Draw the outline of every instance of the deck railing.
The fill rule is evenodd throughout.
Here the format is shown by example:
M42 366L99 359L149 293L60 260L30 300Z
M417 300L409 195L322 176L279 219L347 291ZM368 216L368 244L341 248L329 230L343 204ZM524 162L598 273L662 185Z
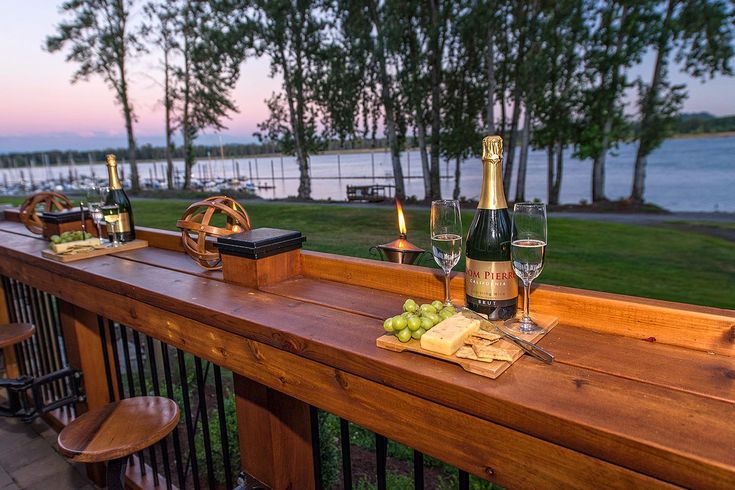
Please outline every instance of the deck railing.
M735 312L543 286L534 291L534 307L565 319L545 345L560 354L552 368L524 359L494 382L465 373L456 367L414 356L379 351L374 344L382 318L392 315L408 293L425 299L441 294L442 279L429 270L309 252L255 261L226 256L224 273L204 273L181 252L177 234L141 228L138 234L149 241L150 248L68 264L53 263L39 256L45 244L17 224L0 221L1 320L31 321L39 328L35 336L5 353L7 373L36 375L67 365L82 369L87 400L72 410L59 410L46 417L57 430L78 414L117 399L144 394L159 394L173 399L181 406L181 425L163 442L135 456L127 474L129 484L138 488L235 488L243 471L275 488L352 488L362 479L380 489L398 485L437 488L436 475L441 474L444 488L490 487L488 479L508 487L669 486L708 487L735 481L727 449L733 429L723 421L735 412L730 390L735 352ZM713 425L710 444L691 444L691 439ZM687 417L686 435L670 436L674 421ZM617 359L643 359L650 354L657 361L643 368ZM459 275L451 282L455 297L461 297L463 277ZM45 394L51 399L66 388L57 383ZM101 482L100 467L90 466L90 476ZM675 381L665 371L672 368L683 370ZM400 483L390 467L401 466ZM639 340L656 336L656 346ZM645 424L634 418L643 409Z

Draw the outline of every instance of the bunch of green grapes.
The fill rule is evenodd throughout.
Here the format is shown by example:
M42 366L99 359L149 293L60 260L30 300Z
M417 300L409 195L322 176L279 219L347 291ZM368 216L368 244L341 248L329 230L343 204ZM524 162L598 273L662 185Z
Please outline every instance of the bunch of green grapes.
M385 331L395 334L401 342L407 342L412 338L419 340L425 332L429 330L443 320L452 316L457 312L455 308L451 306L444 306L441 301L436 300L429 304L423 304L419 306L413 299L407 299L403 306L403 312L399 315L385 319L383 326Z
M83 240L88 239L94 237L91 233L80 231L67 231L59 235L52 235L50 238L51 242L57 244Z

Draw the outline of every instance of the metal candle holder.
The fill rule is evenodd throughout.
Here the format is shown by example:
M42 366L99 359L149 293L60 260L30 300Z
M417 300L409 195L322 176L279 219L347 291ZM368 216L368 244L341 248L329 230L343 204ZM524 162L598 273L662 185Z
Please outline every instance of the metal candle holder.
M374 246L369 249L371 255L380 255L380 260L409 265L419 261L425 250L414 245L407 240L407 230L405 218L400 200L396 197L395 202L398 222L399 238L391 242L380 245Z
M370 252L374 254L373 250L377 251L382 260L397 263L410 265L418 261L425 252L425 250L414 245L406 239L406 234L401 234L398 239L384 244L371 247Z

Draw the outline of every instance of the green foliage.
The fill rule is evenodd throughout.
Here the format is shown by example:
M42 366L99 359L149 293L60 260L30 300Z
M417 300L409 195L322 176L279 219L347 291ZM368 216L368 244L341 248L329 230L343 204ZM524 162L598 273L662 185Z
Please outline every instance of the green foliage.
M235 396L229 390L225 390L224 397L224 403L226 430L229 442L229 457L233 475L237 475L240 467L240 455ZM224 463L222 451L223 442L221 439L219 415L215 409L208 412L209 436L215 477L218 483L225 483ZM206 458L203 435L203 428L199 427L195 438L197 462L200 468L206 468Z
M322 469L322 488L332 488L338 481L340 473L341 463L341 456L339 448L340 444L339 439L339 419L334 415L320 410L318 411L320 454Z

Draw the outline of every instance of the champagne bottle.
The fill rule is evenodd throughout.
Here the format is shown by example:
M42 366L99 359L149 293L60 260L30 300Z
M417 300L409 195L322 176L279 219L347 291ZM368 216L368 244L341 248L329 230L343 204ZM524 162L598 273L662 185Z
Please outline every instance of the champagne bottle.
M119 209L119 218L115 224L118 235L119 242L127 242L135 240L135 236L134 223L131 204L121 184L117 171L117 164L115 155L110 154L106 156L106 162L108 173L110 191L105 201L105 205L117 205ZM110 226L108 226L108 232L112 241L112 231Z
M465 285L466 303L470 309L486 315L491 319L508 319L516 314L518 291L517 279L512 269L510 254L511 236L511 223L503 187L502 171L502 138L498 136L488 136L483 139L482 159L483 169L483 182L478 208L469 229L466 245L466 266Z

